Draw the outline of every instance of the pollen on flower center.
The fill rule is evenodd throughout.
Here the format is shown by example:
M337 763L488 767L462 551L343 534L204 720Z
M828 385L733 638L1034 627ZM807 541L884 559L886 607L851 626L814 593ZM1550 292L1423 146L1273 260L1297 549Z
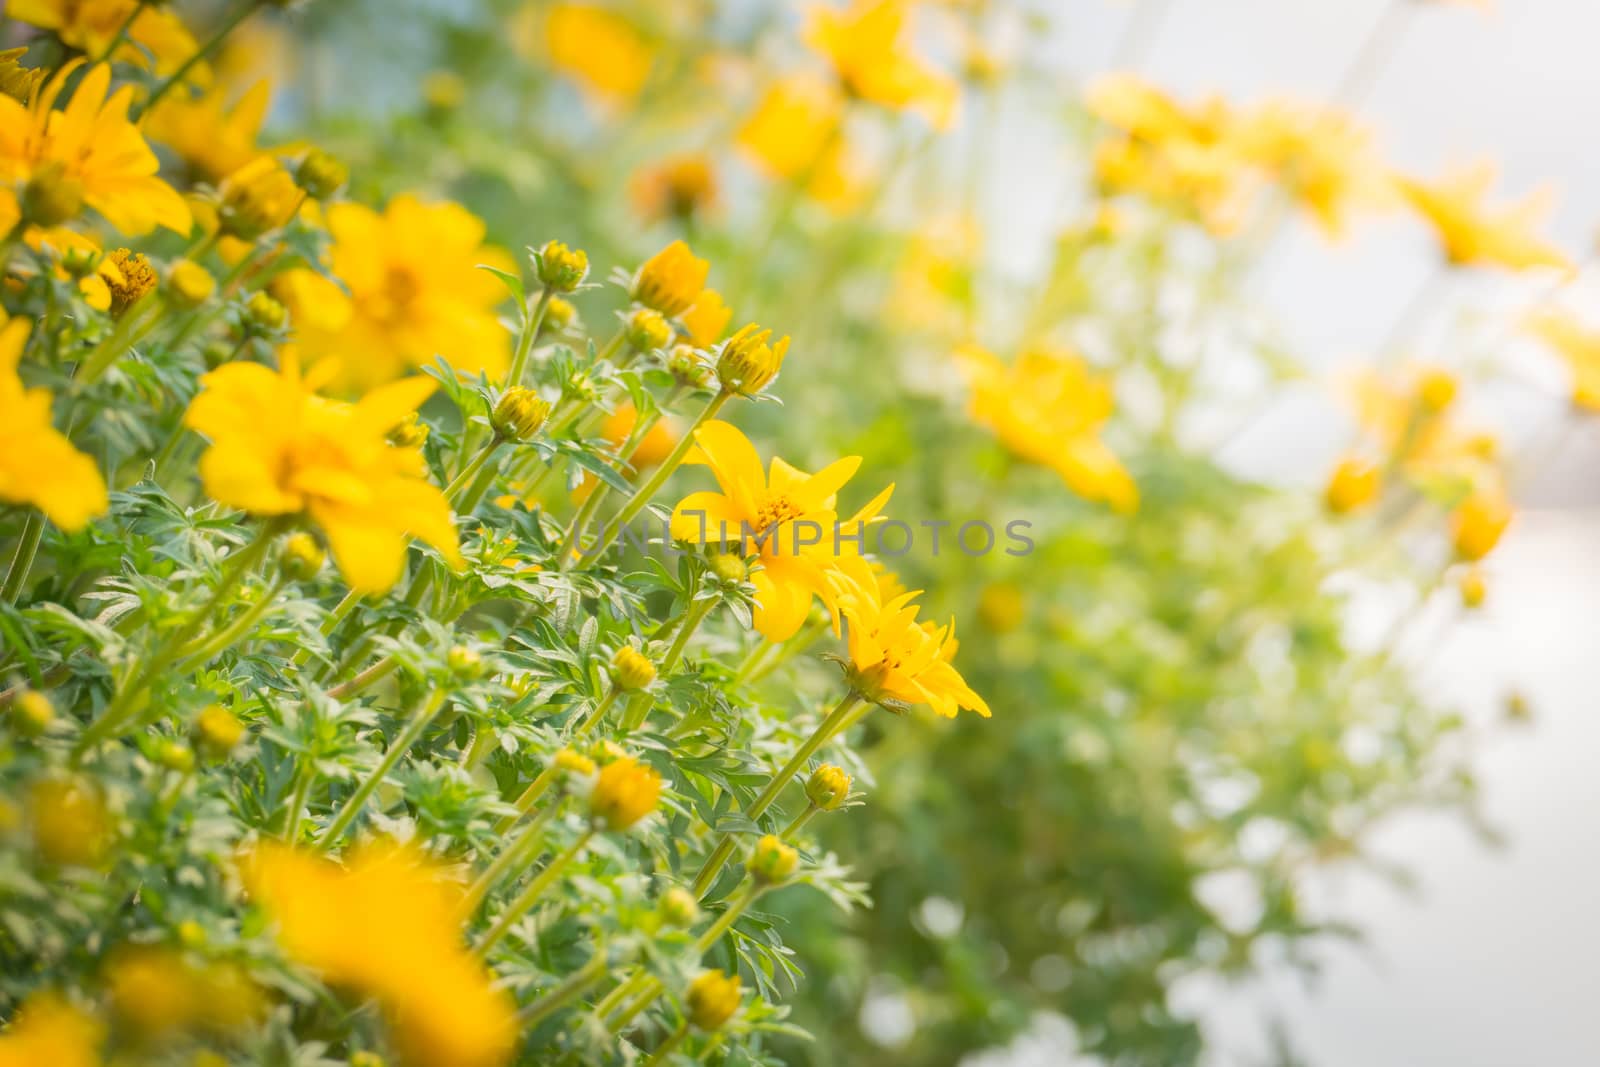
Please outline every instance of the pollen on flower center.
M781 495L769 498L762 503L757 512L757 531L764 531L776 525L796 519L803 515L803 510L787 497Z

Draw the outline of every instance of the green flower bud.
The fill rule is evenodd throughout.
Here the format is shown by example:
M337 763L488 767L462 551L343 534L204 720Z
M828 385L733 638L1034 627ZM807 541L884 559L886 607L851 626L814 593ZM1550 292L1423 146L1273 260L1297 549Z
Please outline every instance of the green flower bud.
M295 176L296 183L311 199L324 200L334 196L348 179L348 168L336 158L322 150L313 148L300 163Z
M501 395L496 403L491 416L491 422L497 434L509 441L520 442L533 437L545 423L551 411L551 405L534 390L518 386L509 389Z
M675 928L690 928L699 920L701 913L697 900L692 893L680 886L673 886L664 893L658 904L658 910L664 923Z
M780 884L792 876L798 865L798 854L795 849L785 844L775 835L769 834L762 837L754 847L747 865L752 876L759 884L768 885Z
M840 807L848 797L852 782L851 777L836 765L824 764L816 768L807 781L805 791L808 801L821 811L830 812Z
M10 716L13 728L25 737L36 737L44 733L54 721L55 713L53 705L46 694L30 689L21 693L13 700L10 710Z
M563 242L551 240L533 255L538 280L553 291L567 293L574 291L581 285L587 275L589 267L586 253L581 250L570 249Z
M325 558L323 550L314 537L310 533L300 532L289 537L282 547L279 561L283 574L291 581L304 581L312 579L319 573Z
M630 646L624 646L616 652L611 661L612 677L617 686L624 691L635 691L649 686L656 678L656 668L649 658Z
M658 312L643 307L632 312L628 319L625 332L627 342L636 351L644 353L655 351L666 347L674 337L673 326Z

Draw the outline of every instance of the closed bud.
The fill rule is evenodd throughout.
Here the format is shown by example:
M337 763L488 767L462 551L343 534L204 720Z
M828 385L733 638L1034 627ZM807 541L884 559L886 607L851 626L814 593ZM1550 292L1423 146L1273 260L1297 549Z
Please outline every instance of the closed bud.
M674 338L674 330L662 314L646 308L633 311L628 318L625 330L625 337L629 345L638 352L646 353L665 348Z
M674 347L667 359L666 366L678 384L692 388L705 388L710 385L714 369L694 347L680 344Z
M306 581L315 577L321 570L325 557L324 551L314 536L304 531L290 536L283 544L279 562L283 575L292 581Z
M416 412L412 412L389 430L385 438L392 447L401 448L419 448L427 441L431 428L422 421Z
M848 798L852 783L851 777L837 765L823 764L814 770L805 785L805 793L809 802L821 811L830 812L839 808Z
M46 694L30 689L21 693L13 700L10 710L10 717L13 728L22 735L28 737L36 737L48 730L55 718L54 707Z
M630 756L624 756L605 765L600 771L590 795L590 811L592 819L611 831L622 831L631 827L653 811L658 803L662 780L655 770Z
M491 422L496 433L506 440L520 442L533 437L545 423L551 411L551 405L534 390L518 386L507 390L497 400L491 416Z
M476 650L464 645L457 645L450 648L446 657L447 668L458 680L473 681L482 675L484 667L481 656Z
M195 721L193 733L196 743L204 755L212 759L224 759L232 753L245 736L245 726L229 710L219 704L212 704L202 709Z
M1457 581L1458 591L1464 608L1473 609L1481 607L1487 596L1486 580L1480 567L1473 566L1462 572Z
M699 1030L714 1031L721 1028L738 1010L742 997L741 981L737 975L730 976L719 970L711 970L703 973L691 982L685 997L686 1012L689 1022Z
M581 285L587 275L589 267L586 253L581 250L571 249L562 242L551 240L533 255L537 278L543 285L556 292L567 293L574 291Z
M1448 371L1440 368L1427 368L1419 375L1416 385L1416 394L1418 402L1424 410L1431 414L1439 414L1449 409L1454 402L1458 392L1458 383L1456 377Z
M300 163L295 176L296 184L312 199L325 200L336 194L345 184L348 179L348 168L337 158L319 149L313 148Z
M649 658L630 646L623 646L614 655L611 662L611 670L613 681L623 691L635 691L649 686L656 678L656 668Z
M173 740L167 740L159 743L155 753L155 759L162 766L170 770L182 773L192 770L195 764L194 752L189 746Z
M731 553L719 553L710 560L710 570L720 582L731 585L745 581L748 576L748 568L743 558Z
M669 317L676 317L690 308L703 289L710 263L694 256L688 245L678 239L641 265L634 278L629 292L635 302Z
M277 160L269 156L263 156L239 168L221 184L221 204L218 209L219 226L224 234L246 241L253 241L268 232L286 225L291 221L304 195L294 179Z
M789 337L784 337L775 344L770 343L772 331L749 323L735 333L722 347L716 365L717 377L725 393L747 396L757 395L777 377L789 346Z
M174 262L168 273L167 288L170 299L176 307L188 310L199 306L209 299L216 290L215 278L202 266L187 259Z
M561 331L574 323L577 318L577 309L571 302L560 297L552 297L547 304L542 329L554 331Z
M785 844L775 835L767 834L756 843L748 861L748 869L757 883L770 886L782 883L792 876L798 865L798 854L795 849Z
M593 775L597 770L595 762L587 756L569 748L563 748L556 753L552 759L553 765L565 773L587 777Z
M1456 554L1460 559L1473 562L1483 559L1496 547L1512 518L1512 507L1501 493L1490 491L1476 491L1458 506L1453 516L1453 542Z
M258 291L251 296L244 306L245 317L244 324L248 331L258 334L268 334L280 331L286 326L288 319L288 312L284 305L266 293Z
M1381 472L1377 466L1357 457L1346 457L1335 469L1325 489L1324 497L1327 507L1336 514L1347 514L1370 504L1379 494L1381 487Z
M120 317L132 306L157 287L158 280L155 270L146 257L127 248L118 248L107 254L100 264L99 273L105 281L111 297L110 312L115 317Z
M53 227L75 218L83 207L84 189L82 183L67 176L61 162L51 161L39 167L24 186L20 204L22 217L31 224L44 227Z
M672 927L685 929L691 927L699 920L701 913L696 897L687 890L679 886L675 886L668 889L659 900L658 909L663 922Z

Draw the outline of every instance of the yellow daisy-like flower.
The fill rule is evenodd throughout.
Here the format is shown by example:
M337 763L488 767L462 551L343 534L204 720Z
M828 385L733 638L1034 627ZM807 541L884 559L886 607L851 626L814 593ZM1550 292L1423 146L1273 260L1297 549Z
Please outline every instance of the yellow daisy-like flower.
M842 87L849 95L894 110L916 110L941 130L953 120L959 93L956 81L928 67L903 41L907 10L903 0L854 0L848 8L840 12L824 7L812 8L805 40L830 62Z
M631 294L636 302L670 317L681 315L690 309L703 292L709 269L709 261L696 257L683 240L675 240L641 265L632 281Z
M969 687L951 662L958 648L953 622L941 627L917 619L919 608L913 602L920 592L896 592L896 584L882 584L870 563L860 557L840 557L830 574L837 608L834 617L835 633L843 622L849 656L851 683L869 700L893 707L926 704L943 717L954 718L963 707L987 718L992 714L986 702Z
M153 58L155 73L163 76L171 73L194 54L199 45L174 13L158 4L141 3L137 0L10 0L6 13L20 21L52 31L66 44L89 56L102 56L126 24L126 40L117 49L114 59L146 67ZM137 6L140 10L130 25L128 19Z
M80 452L53 426L51 393L43 388L25 389L16 372L31 328L29 321L18 318L5 323L0 330L0 500L38 507L53 523L65 530L77 530L109 507L106 486L92 458Z
M752 164L771 179L805 183L807 194L821 202L839 207L848 202L858 183L852 180L847 147L843 134L843 100L836 88L815 78L795 75L772 84L736 134L737 145Z
M893 492L892 484L853 517L841 521L836 510L836 495L860 467L859 457L842 458L816 474L807 474L775 456L765 473L753 444L734 425L712 420L695 431L696 447L684 461L709 466L722 491L691 493L674 510L670 528L673 538L699 543L744 542L740 555L758 554L761 567L749 576L756 589L755 630L771 640L780 642L794 635L804 623L814 595L828 601L833 591L826 577L826 562L834 555L836 523L849 538L877 517Z
M654 769L630 756L624 756L606 764L600 771L589 797L591 817L611 831L625 831L656 809L663 780Z
M244 858L240 868L250 893L275 922L278 941L290 956L318 973L327 983L374 999L383 1008L405 1063L418 1066L448 1064L452 1067L496 1067L510 1060L517 1038L515 1007L508 994L494 987L492 974L462 946L458 916L460 891L413 848L379 843L359 850L343 868L329 860L281 845L265 844Z
M1026 352L1009 367L985 349L970 344L958 350L957 360L973 389L970 411L974 420L992 430L1009 450L1022 458L1054 470L1073 491L1087 499L1105 502L1121 513L1132 512L1138 506L1138 488L1116 456L1099 437L1115 406L1111 386L1076 356L1040 351Z
M293 353L285 353L280 372L255 363L230 363L202 377L202 388L185 414L185 424L212 442L199 463L206 492L220 503L262 516L305 514L323 530L336 562L351 588L363 593L384 593L401 577L409 537L415 536L437 548L453 566L461 562L450 505L441 491L426 480L420 449L391 446L385 435L423 402L437 383L419 375L376 388L354 404L317 396L316 388L337 371L333 362L321 364L303 378Z
M69 75L81 64L69 63L26 104L0 95L0 181L11 187L6 191L12 213L25 201L28 182L36 180L58 196L68 192L99 213L116 229L127 234L143 234L158 225L186 234L192 221L184 198L158 177L159 161L135 125L125 117L135 89L126 84L109 95L111 74L109 65L97 65L84 76L66 107L55 111L55 105Z
M679 316L690 343L699 348L711 348L722 338L732 317L732 312L718 291L706 288L695 299L693 304Z
M711 158L703 153L689 153L669 157L637 171L629 183L630 197L637 211L647 220L656 221L669 218L682 220L691 219L715 207L718 195L717 177Z
M638 97L649 75L654 59L654 49L634 25L622 16L597 6L577 3L558 3L549 7L543 20L544 49L553 68L576 79L603 101L620 104L630 103Z
M1343 235L1352 208L1379 203L1390 189L1372 145L1370 132L1349 115L1333 108L1309 108L1283 103L1270 104L1243 118L1236 134L1240 153L1245 160L1267 172L1306 211L1328 237Z
M19 1009L9 1027L0 1037L0 1067L99 1067L101 1063L100 1051L106 1028L91 1016L54 993L33 994Z
M342 362L345 385L366 386L386 382L442 356L458 372L499 377L509 367L510 340L494 309L505 299L504 286L480 264L514 272L517 266L500 250L484 245L485 224L454 203L425 204L411 196L399 196L381 213L359 204L340 202L327 207L327 225L333 240L328 265L349 292L311 270L293 271L278 281L273 290L291 311L299 344L310 361L333 356Z
M1571 374L1573 404L1592 412L1600 412L1600 331L1586 326L1567 314L1545 313L1534 317L1528 324L1528 329L1562 359Z
M189 98L176 93L165 97L145 120L145 128L150 138L171 148L199 178L217 184L263 154L256 143L271 101L271 86L267 81L257 83L236 100L226 87L220 86Z
M1538 267L1550 267L1565 271L1573 269L1569 259L1557 246L1537 235L1536 228L1548 211L1549 195L1537 191L1519 204L1492 210L1483 203L1495 180L1495 168L1487 163L1452 173L1434 184L1402 177L1397 179L1398 188L1406 201L1434 230L1447 261L1456 266L1498 266L1515 271Z

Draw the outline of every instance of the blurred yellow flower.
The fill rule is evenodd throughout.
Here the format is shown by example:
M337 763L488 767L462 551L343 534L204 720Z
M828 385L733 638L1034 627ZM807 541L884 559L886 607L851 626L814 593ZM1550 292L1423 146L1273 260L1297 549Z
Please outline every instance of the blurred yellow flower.
M185 425L208 438L210 443L199 464L206 492L219 502L261 516L306 514L325 534L336 563L352 589L365 593L384 593L400 578L409 537L415 536L434 546L453 566L461 563L451 508L443 493L429 482L419 448L391 447L385 436L432 393L437 383L420 375L375 388L355 404L323 398L315 390L338 370L334 362L323 363L303 378L293 353L284 353L280 372L256 363L229 363L201 378L202 389L185 413Z
M100 213L117 231L140 235L159 225L187 234L192 220L184 199L157 175L160 163L137 128L125 116L136 87L124 84L109 96L111 70L105 63L88 70L64 110L53 110L68 77L82 64L70 62L25 105L7 96L0 96L0 181L10 186L0 207L0 223L9 228L29 201L28 184L35 181L53 198L69 196ZM40 222L66 221L63 217Z
M649 75L654 59L654 49L633 23L606 8L580 3L555 3L546 10L543 25L544 46L552 68L576 79L604 102L629 104L638 97Z
M186 1031L222 1033L248 1025L259 1018L267 1003L243 971L225 963L200 963L189 960L182 952L161 946L137 945L120 947L109 956L103 974L112 1009L121 1024L144 1040L153 1041Z
M660 775L649 765L641 763L631 756L624 756L606 764L600 771L590 794L591 817L611 831L626 831L653 811L657 805L662 783Z
M197 178L217 184L260 156L262 152L256 143L271 101L271 85L263 80L235 100L227 88L219 85L192 97L174 93L164 98L146 118L144 125L150 138L171 148L190 168Z
M228 236L249 242L292 221L306 196L287 169L275 158L261 154L232 173L221 184L218 220L223 232Z
M0 1037L0 1067L98 1067L102 1063L100 1051L105 1029L94 1017L74 1006L57 994L45 992L31 995L16 1013L10 1025Z
M1517 205L1492 210L1483 203L1494 183L1496 171L1492 164L1482 164L1455 172L1432 184L1404 177L1396 178L1399 190L1412 209L1433 228L1448 262L1457 266L1493 265L1516 271L1536 267L1551 267L1566 271L1573 268L1568 258L1558 247L1538 236L1536 228L1548 211L1550 197L1538 191Z
M27 808L30 819L34 846L46 863L58 866L93 868L100 866L107 857L115 835L115 826L104 797L97 783L76 778L52 777L35 782L29 790Z
M919 592L895 592L881 583L868 562L860 557L842 556L830 571L837 608L834 620L836 633L842 618L849 656L851 684L870 701L894 706L926 704L943 717L954 718L962 707L988 718L991 713L987 703L970 688L951 662L958 648L953 622L942 627L916 620L920 608L913 603Z
M1382 471L1377 465L1355 455L1341 460L1330 477L1324 492L1324 499L1329 509L1336 514L1347 514L1363 508L1373 502L1380 493L1382 485Z
M894 110L914 110L924 115L936 128L944 129L952 122L959 97L958 83L926 65L903 41L907 11L905 0L853 0L843 12L820 6L811 8L805 40L831 63L840 84L848 95Z
M1513 517L1512 506L1500 487L1487 487L1473 492L1456 508L1452 516L1453 541L1456 554L1463 560L1475 562L1484 558L1496 547Z
M1600 412L1600 331L1586 326L1570 315L1547 312L1533 317L1528 324L1529 331L1547 345L1565 363L1572 378L1572 400L1575 405L1593 412Z
M381 214L363 205L341 201L327 207L327 223L332 239L329 266L349 292L311 270L291 271L273 289L290 309L299 345L311 361L333 356L342 363L342 383L364 386L391 381L415 367L428 366L441 356L459 373L499 377L509 367L510 337L494 311L505 298L504 286L480 264L515 272L516 266L502 251L484 244L485 227L479 219L455 203L425 204L411 196L398 196Z
M153 59L156 74L168 75L197 51L198 44L175 14L163 5L133 0L10 0L5 13L21 21L54 32L64 43L88 56L99 57L105 53L123 26L127 24L126 39L116 50L114 59L144 67ZM127 22L137 7L138 11L132 22Z
M675 240L642 264L633 278L630 294L635 301L666 316L675 317L690 309L702 293L709 270L709 261L696 257L685 241Z
M1080 357L1037 350L1027 352L1008 366L980 346L968 345L957 350L957 361L972 387L971 414L974 420L992 430L1006 447L1019 457L1053 469L1073 491L1091 501L1103 501L1124 514L1137 509L1138 491L1133 479L1098 435L1115 409L1111 384L1093 373Z
M695 299L693 304L679 316L690 343L700 348L711 348L721 339L732 317L732 311L724 301L720 293L712 289L704 289Z
M685 994L686 1015L691 1024L704 1031L714 1031L721 1028L737 1011L742 1000L741 980L737 974L731 976L720 970L709 970L702 973L691 982Z
M415 1067L492 1067L509 1062L517 1037L515 1006L507 994L495 988L491 974L462 946L457 916L460 891L414 848L384 843L363 847L341 867L328 860L278 844L263 844L242 859L241 870L249 892L275 922L278 941L290 956L320 974L329 984L376 1000L387 1016L404 1062Z
M774 642L788 639L803 625L814 595L828 601L832 591L826 575L826 560L835 554L834 533L837 522L850 537L878 516L893 491L892 484L853 517L840 521L836 509L836 495L861 465L858 456L841 459L815 474L808 474L773 456L769 472L763 472L757 449L734 425L712 420L695 431L696 446L684 462L708 465L722 492L694 492L677 504L670 524L673 538L696 543L741 542L741 554L757 553L761 567L748 578L756 589L755 630Z
M107 487L93 459L75 448L69 439L54 428L51 392L42 388L25 389L17 371L32 326L27 319L16 318L0 326L0 501L36 506L56 525L71 532L81 528L90 520L108 509Z
M849 200L857 184L851 177L843 131L842 101L837 91L827 84L806 76L794 76L779 81L770 86L736 135L737 145L751 162L767 176L779 180L804 183L807 194L821 202L838 206Z
M1453 375L1441 368L1423 366L1404 369L1398 378L1387 378L1369 370L1354 375L1351 388L1359 424L1385 461L1417 481L1457 492L1460 485L1479 486L1500 480L1493 437L1463 430L1451 416L1458 386Z
M1241 155L1248 162L1263 169L1331 237L1341 236L1345 231L1352 208L1380 203L1390 187L1371 143L1370 132L1349 115L1334 108L1313 108L1274 102L1244 116L1236 134Z
M639 170L630 181L630 194L635 208L646 220L655 221L666 219L689 220L702 215L716 205L718 191L717 177L711 159L703 153L689 153L669 157Z

